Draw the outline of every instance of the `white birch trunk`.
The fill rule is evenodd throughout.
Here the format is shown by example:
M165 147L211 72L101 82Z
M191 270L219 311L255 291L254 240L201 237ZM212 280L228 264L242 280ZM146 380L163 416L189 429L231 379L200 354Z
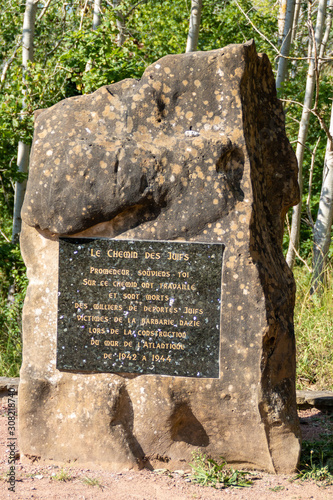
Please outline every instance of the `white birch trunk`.
M333 147L332 142L328 140L327 145L323 173L323 180L316 223L315 222L313 237L313 261L312 294L321 286L324 281L326 262L331 240L331 230L333 219ZM330 134L333 135L333 105L332 105L330 125Z
M303 190L303 161L306 141L308 132L309 120L311 112L310 111L312 104L315 85L315 49L314 45L315 43L319 55L326 15L327 0L319 0L316 26L315 33L315 40L313 44L307 77L305 95L304 99L302 115L300 123L296 152L299 170L298 175L301 197ZM288 265L292 270L295 260L296 252L297 248L298 250L301 219L302 201L293 210L291 229L289 244L286 260Z
M319 71L321 70L323 62L322 59L324 58L325 54L326 47L328 42L331 30L332 24L332 16L333 4L333 0L329 0L327 4L327 11L326 22L325 31L323 35L322 42L320 47L319 56L319 61L318 65L319 67Z
M23 203L25 193L26 189L26 179L22 183L16 182L15 185L14 208L13 221L12 238L12 242L15 242L17 236L21 230L21 216L20 214ZM19 172L26 173L28 170L30 147L29 145L19 141L18 145L17 164Z
M292 33L292 37L291 42L295 39L297 31L297 27L299 18L301 4L301 0L296 0L295 5L294 16Z
M284 31L285 22L287 7L287 1L289 0L279 0L280 8L279 6L278 21L278 44L279 46L283 43L282 42Z
M327 258L327 254L329 250L331 239L331 229L333 221L333 143L328 139L327 144L323 172L323 179L317 217L313 234L313 271L311 293L315 293L321 287L324 282L325 273ZM333 0L330 0L329 5L330 9L327 15L326 27L320 52L320 58L324 57L324 53L331 29L332 23L332 14ZM333 135L333 103L332 103L330 123L329 131L331 136Z
M123 15L118 11L116 13L117 18L116 20L117 30L118 28L117 44L118 46L122 46L125 40L124 32L125 30L125 20ZM113 0L113 6L116 7L121 3L121 0Z
M190 17L188 37L187 38L186 53L196 51L198 42L201 15L202 7L202 0L191 0L191 13Z
M287 0L284 28L282 40L281 44L280 49L281 56L279 57L277 74L276 83L276 88L279 89L282 83L285 79L287 73L288 59L285 58L289 56L294 17L295 7L295 0Z
M94 0L94 4L93 23L93 30L96 30L97 28L101 23L101 0Z
M93 21L92 30L96 30L101 23L101 0L94 0L94 4ZM91 70L93 66L93 62L90 60L88 60L85 67L85 71L87 72Z
M38 0L26 0L26 5L23 24L22 35L22 55L23 77L23 81L25 78L25 73L27 69L28 62L33 60L33 42ZM26 182L20 183L16 182L15 187L14 209L13 220L12 241L14 242L21 229L21 217L20 215L26 187ZM26 173L28 169L30 146L20 141L18 145L18 159L17 163L19 172ZM25 103L23 99L23 112L25 105Z

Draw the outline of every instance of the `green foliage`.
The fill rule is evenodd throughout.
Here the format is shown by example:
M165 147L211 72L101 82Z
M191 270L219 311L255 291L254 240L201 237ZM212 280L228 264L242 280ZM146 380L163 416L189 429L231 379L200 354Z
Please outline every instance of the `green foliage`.
M98 29L92 31L92 2L85 6L85 0L52 1L43 17L36 22L34 60L23 77L21 63L22 49L19 45L22 30L25 0L5 0L0 6L1 23L0 32L0 73L10 63L0 91L0 229L0 369L3 374L17 374L20 356L20 317L26 285L24 266L17 247L10 244L14 192L13 187L16 181L22 181L24 177L17 169L17 144L19 140L30 144L33 132L33 114L37 109L49 107L65 98L94 91L101 86L129 78L140 78L146 67L161 57L171 53L181 53L185 50L191 1L187 0L147 0L132 8L138 2L123 0L117 9L112 8L111 3L102 0L102 21ZM271 44L254 29L253 25L276 46L278 37L277 22L278 1L260 0L253 2L242 0L238 2L248 17L242 14L233 0L203 0L203 5L198 50L213 50L232 43L241 43L254 38L258 52L268 53L275 71L276 54ZM327 311L332 305L332 285L320 299L320 304L309 298L309 279L303 271L297 270L299 285L296 313L296 333L298 341L298 385L303 386L310 384L333 387L332 348L332 315ZM289 65L289 75L279 94L285 101L287 133L295 148L302 107L290 101L302 102L308 61L300 59L307 55L308 29L306 22L308 3L301 4L301 18L291 54L299 59ZM326 143L326 137L316 117L312 116L304 161L304 204L309 190L309 176L312 154L318 137L321 138L315 158L310 208L314 219L317 213ZM318 111L328 124L331 103L332 71L327 65L322 72L318 94ZM312 230L308 215L304 207L302 218L300 255L310 261L312 249ZM117 44L117 16L123 15L125 42L120 48ZM14 302L8 302L8 291L15 285ZM40 1L37 18L44 4ZM287 233L283 244L286 249L288 240ZM316 9L312 8L315 22Z
M2 376L18 376L21 363L21 349L22 345L21 338L21 323L22 309L27 283L24 265L20 253L18 244L14 245L6 242L0 246L0 372ZM7 296L10 291L10 297Z
M187 37L190 3L185 0L152 0L146 2L138 7L132 14L127 23L127 30L128 36L132 36L142 51L142 57L145 67L168 54L182 53L185 50Z
M21 323L22 309L27 283L25 268L20 252L19 245L10 243L12 219L12 189L9 180L4 176L2 171L0 171L1 176L0 219L0 374L3 376L18 376L21 363Z
M276 54L272 51L272 46L258 34L250 23L237 7L236 3L231 0L225 0L221 2L213 2L210 0L203 0L203 6L200 35L198 46L198 50L211 50L223 47L229 44L242 43L254 38L258 51L267 53L273 62ZM247 14L253 25L259 27L262 34L272 41L276 43L277 35L277 4L273 4L270 9L259 10L253 6L253 2L243 0L238 3Z
M313 442L304 441L302 445L301 464L296 479L300 479L305 480L309 479L326 486L333 485L333 434L326 436L324 440Z
M71 32L66 39L70 48L59 57L60 65L67 68L68 81L75 85L76 90L83 93L87 93L96 90L100 87L127 78L135 78L141 76L145 67L142 55L137 45L132 38L127 38L123 46L118 47L116 43L117 31L112 23L103 23L98 29L87 34L82 31L75 32ZM86 67L89 61L92 61L92 66L90 70L86 71Z
M311 219L316 220L322 181L322 175L327 141L327 137L316 116L311 115L308 130L308 135L306 143L303 164L303 181L302 212L300 234L300 247L299 251L301 258L308 260L312 259L313 233ZM290 56L296 58L289 65L289 73L277 96L284 100L286 119L286 129L289 139L296 150L299 127L302 111L302 105L305 93L305 85L309 63L307 58L309 38L309 26L306 21L308 17L308 10L311 6L312 12L311 20L314 27L316 23L317 9L311 2L302 2L300 16L295 39L292 44ZM330 120L330 112L332 104L332 73L329 67L324 64L321 70L318 85L316 85L315 94L313 101L313 105L328 127ZM309 190L311 190L310 205L310 218L306 206ZM310 187L310 172L312 159L313 161L313 179ZM284 248L286 251L288 244L288 237L286 233L284 241ZM327 53L331 50L332 41L328 42ZM320 140L316 149L317 139Z
M192 457L192 461L190 465L192 469L192 481L203 486L211 486L216 488L219 484L224 488L228 488L232 487L237 488L252 486L253 482L248 479L249 473L232 469L227 467L227 463L221 458L221 464L212 459L206 458L208 457L200 452L195 452Z
M317 215L322 181L322 173L324 162L327 140L326 134L320 125L318 118L311 114L309 124L307 145L305 149L303 165L303 192L302 201L303 207L302 214L300 239L301 243L300 250L300 254L303 259L311 259L313 242L312 225L307 212L306 205L309 190L310 172L312 158L318 138L320 141L315 153L314 160L313 176L311 188L311 192L310 207L312 218L315 221ZM302 106L296 103L289 102L295 100L302 103L304 98L304 86L299 88L301 79L305 81L307 67L303 64L298 64L297 78L291 78L284 84L281 93L281 97L285 99L286 131L289 139L296 150L298 132L302 111ZM328 124L330 120L331 94L332 82L330 78L324 74L321 79L318 97L318 108L323 119ZM286 250L288 246L288 234L285 233L284 248Z
M333 291L332 268L328 269L328 280L327 285L321 295L310 295L311 277L304 267L296 267L294 270L297 286L296 304L295 311L295 330L297 350L297 385L299 389L306 388L310 386L319 390L327 389L333 390Z

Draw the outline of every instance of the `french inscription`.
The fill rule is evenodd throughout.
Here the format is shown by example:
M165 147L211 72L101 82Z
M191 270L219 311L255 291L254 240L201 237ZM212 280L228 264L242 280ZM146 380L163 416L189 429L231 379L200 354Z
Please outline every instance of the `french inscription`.
M60 238L59 243L58 337L57 344L57 368L62 370L149 374L160 374L178 376L215 378L219 376L220 323L221 293L221 275L224 246L220 244L178 242L113 240L100 238Z

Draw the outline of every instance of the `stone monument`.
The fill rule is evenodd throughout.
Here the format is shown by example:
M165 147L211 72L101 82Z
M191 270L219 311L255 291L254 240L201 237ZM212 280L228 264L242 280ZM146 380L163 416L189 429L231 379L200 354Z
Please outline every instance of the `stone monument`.
M37 113L28 184L22 213L23 225L21 245L28 272L29 285L23 312L23 357L19 393L19 425L21 452L25 457L55 462L100 465L115 470L134 468L184 468L198 448L213 458L223 457L230 464L276 472L293 472L300 454L300 435L295 396L295 348L293 317L295 284L281 250L284 218L288 209L299 201L296 159L285 134L283 109L276 95L274 78L268 58L257 53L253 42L212 51L166 56L148 68L140 81L126 80L102 88L92 94L70 98Z

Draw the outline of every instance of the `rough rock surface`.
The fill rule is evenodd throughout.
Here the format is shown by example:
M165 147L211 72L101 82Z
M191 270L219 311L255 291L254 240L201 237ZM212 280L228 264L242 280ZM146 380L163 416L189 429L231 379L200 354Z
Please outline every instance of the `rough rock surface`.
M50 460L102 464L110 468L161 467L178 468L190 460L192 451L199 448L213 457L223 456L228 462L271 471L291 472L296 467L300 449L300 435L295 396L295 348L293 326L294 280L281 251L283 220L289 207L298 201L297 168L295 157L285 134L282 106L276 97L274 80L268 57L257 54L253 42L213 51L167 56L148 68L140 81L128 80L105 87L90 95L68 99L40 113L37 117L28 186L22 216L25 223L21 241L30 282L24 308L24 342L19 399L21 451L26 455ZM58 236L72 234L83 236L105 236L129 239L180 239L203 242L223 242L226 246L223 270L220 379L200 379L146 375L62 373L55 368L57 315Z

